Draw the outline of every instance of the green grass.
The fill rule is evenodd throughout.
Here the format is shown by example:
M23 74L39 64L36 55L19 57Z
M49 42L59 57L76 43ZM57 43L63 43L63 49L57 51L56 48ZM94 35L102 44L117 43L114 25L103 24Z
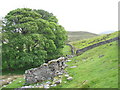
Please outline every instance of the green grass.
M117 88L118 86L118 56L117 52L118 50L117 46L117 42L113 42L95 48L87 51L81 55L72 58L72 61L67 63L69 65L66 69L69 74L69 75L73 77L73 80L69 81L67 81L65 77L63 79L61 84L53 88ZM18 78L17 80L12 83L7 85L6 89L7 88L17 88L22 87L25 82L23 78ZM69 68L72 66L78 66L75 68ZM104 56L99 58L100 55L104 55ZM85 81L85 84L82 83ZM21 81L23 82L18 82ZM66 80L66 84L65 82Z
M67 63L70 66L66 68L69 74L69 75L73 77L73 80L69 81L66 80L66 78L63 78L63 82L55 88L118 88L118 55L117 50L118 52L117 42L111 42L113 43L106 44L95 48L87 51L81 55L76 57L72 58L72 61ZM78 66L75 68L68 68L72 66ZM99 57L100 55L104 55L103 57ZM65 80L68 83L64 83ZM85 84L82 83L85 81ZM111 44L113 45L110 45Z
M19 88L23 86L24 86L25 82L24 78L17 78L17 79L10 84L9 84L5 87L3 88Z
M73 77L73 80L69 81L67 81L65 77L63 78L62 83L55 87L53 88L118 88L118 49L117 44L119 44L115 41L113 42L96 47L83 53L82 55L71 58L72 61L67 63L68 65L68 67L66 69L69 74L69 75ZM74 46L75 47L79 48L83 48L92 44L102 41L107 40L113 38L117 36L117 32L115 32L115 33L94 38L81 41L77 42L73 42ZM7 88L17 88L23 86L23 85L25 82L23 78L18 78L18 79L10 84L7 85ZM65 45L63 50L64 56L66 55L70 55L70 47L66 45ZM75 68L69 68L72 66L78 66ZM103 57L99 57L102 55L104 55ZM23 82L18 82L21 81ZM65 82L66 80L66 84ZM82 46L79 46L80 45ZM83 83L84 82L86 83Z
M63 52L63 56L70 55L71 55L71 50L70 46L66 45L65 45L62 52Z
M9 84L4 88L18 88L24 86L25 81L24 78L18 78L10 84ZM15 70L11 71L7 70L3 70L3 73L1 74L6 75L20 75L24 74L25 70L18 70L20 71L17 70L13 71ZM71 48L67 45L64 46L63 54L64 56L69 55L71 54L70 50ZM21 81L23 82L18 82Z
M18 88L24 85L25 81L24 78L18 78L13 80L16 80L11 82L13 83L6 85L6 87L4 87L0 88L0 89L5 88ZM20 70L15 70L11 71L7 70L3 70L2 73L3 76L8 76L9 78L9 75L11 79L13 75L14 78L14 76L19 75L23 75L25 72L25 70L22 70L18 69Z
M75 50L80 49L81 49L94 44L99 42L111 39L118 36L118 32L114 32L114 33L102 35L103 36L99 36L88 39L80 40L81 41L70 42L70 44L71 44L77 49Z

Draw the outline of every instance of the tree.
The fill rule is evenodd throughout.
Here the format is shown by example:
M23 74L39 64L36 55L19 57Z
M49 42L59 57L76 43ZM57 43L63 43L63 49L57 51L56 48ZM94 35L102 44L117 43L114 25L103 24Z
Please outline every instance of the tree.
M28 69L29 68L39 66L39 65L52 59L58 58L62 53L61 51L65 42L67 38L66 32L62 26L58 24L58 21L56 17L46 11L42 10L34 10L27 8L19 8L21 9L16 9L9 12L5 17L3 28L2 32L3 36L2 42L3 46L2 52L3 54L2 59L3 57L3 65L4 69L6 67L9 69L15 69L17 65L17 68L25 68L27 64Z
M33 10L41 15L43 16L41 18L50 22L53 22L58 23L58 19L51 13L48 12L44 10L38 10L35 9Z

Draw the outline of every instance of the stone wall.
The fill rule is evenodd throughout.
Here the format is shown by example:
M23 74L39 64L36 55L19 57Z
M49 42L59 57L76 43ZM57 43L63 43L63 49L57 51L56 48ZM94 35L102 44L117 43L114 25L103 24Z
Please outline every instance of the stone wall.
M37 68L33 68L25 71L25 80L27 84L30 84L40 82L47 80L52 80L54 77L62 74L66 72L65 71L64 69L65 69L67 65L65 63L67 59L65 57L61 57L55 60L52 60L47 63L45 63L39 67ZM120 37L117 37L109 40L108 40L97 43L89 46L82 49L77 50L76 53L78 55L79 55L88 50L101 45L112 42L118 40L120 40L119 38L120 38ZM73 50L72 52L74 52Z
M71 54L74 55L75 54L74 50L75 51L74 47L70 44L65 44L69 46L70 46L71 50Z
M65 69L67 65L65 64L66 60L66 58L65 57L61 57L55 60L52 60L47 63L45 63L39 67L37 68L33 68L25 71L25 80L27 84L30 84L40 82L47 80L50 80L54 78L55 76L65 73L65 70L63 69Z
M78 55L80 55L84 52L91 49L104 44L112 42L118 40L120 40L120 36L118 37L117 37L104 41L94 44L84 48L77 50L76 53Z

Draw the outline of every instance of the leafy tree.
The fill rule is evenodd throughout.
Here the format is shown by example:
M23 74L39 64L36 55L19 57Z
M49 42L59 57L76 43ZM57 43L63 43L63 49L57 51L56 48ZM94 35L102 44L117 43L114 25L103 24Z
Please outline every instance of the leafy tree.
M38 10L35 9L33 10L41 15L43 16L41 18L50 22L53 22L58 23L58 19L51 13L48 12L44 10Z
M2 41L1 43L2 39L2 32L1 34L2 28L2 19L0 19L0 60L2 57ZM2 61L0 61L0 69L2 69Z
M62 55L62 50L65 40L66 42L67 37L66 32L62 26L58 24L58 21L56 17L46 11L42 10L34 10L27 8L19 8L21 9L16 9L9 12L5 17L2 33L3 35L2 41L3 47L2 51L3 55L2 57L3 61L3 68L14 69L21 68L25 68L25 67L29 68L38 66L43 63L49 61L50 59L54 59L60 57L58 56Z

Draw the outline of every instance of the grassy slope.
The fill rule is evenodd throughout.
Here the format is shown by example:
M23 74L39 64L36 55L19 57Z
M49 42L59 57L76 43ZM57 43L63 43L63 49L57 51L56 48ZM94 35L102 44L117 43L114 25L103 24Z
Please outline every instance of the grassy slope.
M117 42L114 42L107 44L97 47L86 52L79 56L72 58L72 61L67 63L70 66L66 68L69 74L69 75L73 77L73 80L69 81L67 81L65 77L63 79L61 84L54 88L89 88L117 88L118 86L118 66L117 50L118 50L117 46ZM18 78L17 80L7 86L6 88L16 88L24 85L24 79L22 78ZM78 66L75 68L69 68L72 66ZM104 55L103 57L99 58L100 55ZM85 82L85 83L82 82L86 81ZM65 82L66 80L66 84ZM21 81L23 82L20 82Z
M72 58L72 61L67 63L70 66L66 68L69 74L69 75L73 77L73 80L68 82L64 76L62 83L56 87L54 88L88 88L86 87L93 88L114 88L119 86L117 86L118 80L118 64L117 43L115 42L111 42L113 43L106 44L95 48L87 51L81 55L76 57ZM23 85L24 82L23 78L20 80L18 79L15 83L15 81L7 86L7 88L11 87L12 84L12 88L19 87ZM66 45L64 51L63 49L64 55L68 54L69 56L70 52L70 47ZM113 34L108 38L114 37L118 34ZM69 68L72 66L78 66L75 68ZM100 58L99 55L104 55L104 56ZM22 80L23 82L19 83L17 83ZM82 82L86 81L85 82L85 83ZM76 45L78 45L77 43ZM65 82L66 80L66 84ZM14 86L15 84L15 87Z
M69 75L73 77L73 80L71 81L67 81L66 78L64 78L62 84L59 85L55 88L89 88L117 88L118 86L118 57L117 50L118 50L117 46L117 42L116 41L114 42L97 47L93 49L89 50L81 55L76 57L72 58L72 61L67 63L69 66L67 69ZM76 68L68 68L71 67L72 66L77 66ZM100 55L104 55L103 57L99 57ZM64 83L65 80L68 83ZM85 82L85 83L82 82L86 81Z
M7 85L5 85L6 87L4 88L18 88L24 85L25 81L24 78L20 77L15 78L17 79L12 79L13 78L16 76L20 76L24 74L25 70L21 70L17 71L19 70L15 71L11 71L13 72L7 70L3 71L2 72L2 76L6 77L3 79L5 80L9 80L10 77L12 80L12 83L11 83ZM3 88L5 87L1 87L0 90ZM14 80L16 81L13 81Z
M9 84L4 88L18 88L22 87L25 83L25 82L24 78L18 78L10 84ZM3 88L3 87L2 86L2 88Z
M6 85L5 89L6 88L19 88L23 86L24 86L25 82L24 78L18 78L10 84ZM16 71L13 72L9 71L3 71L3 73L1 74L6 75L20 75L24 74L25 71L23 70L18 71L20 72ZM72 54L71 53L70 51L72 50L70 50L71 48L67 45L64 46L63 54L64 56ZM22 82L21 83L21 81L22 81ZM0 89L1 89L1 88L0 87Z
M100 36L95 37L88 39L83 40L72 42L69 43L71 44L77 49L81 49L90 45L103 41L113 38L118 36L118 32L115 32L111 34L107 34Z
M82 31L68 31L67 34L68 32L68 37L69 41L68 39L69 42L74 41L82 40L85 39L97 36L99 35L93 33Z
M69 66L70 67L66 68L70 75L71 77L72 75L73 79L72 81L67 81L66 78L63 78L63 83L54 88L88 88L117 88L118 86L118 46L117 48L118 44L115 40L114 42L113 42L103 45L100 46L87 51L82 54L83 55L77 56L72 58L72 61L67 63ZM94 38L84 40L75 42L72 42L71 44L78 49L80 49L88 46L98 42L110 39L116 37L118 34L118 32L116 32L114 33L105 35L96 37ZM69 68L72 66L78 66L75 68ZM64 83L65 80L68 83ZM104 55L103 57L98 57L101 56Z
M66 45L65 45L63 50L62 53L63 51L63 56L70 55L71 55L71 50L70 46Z

